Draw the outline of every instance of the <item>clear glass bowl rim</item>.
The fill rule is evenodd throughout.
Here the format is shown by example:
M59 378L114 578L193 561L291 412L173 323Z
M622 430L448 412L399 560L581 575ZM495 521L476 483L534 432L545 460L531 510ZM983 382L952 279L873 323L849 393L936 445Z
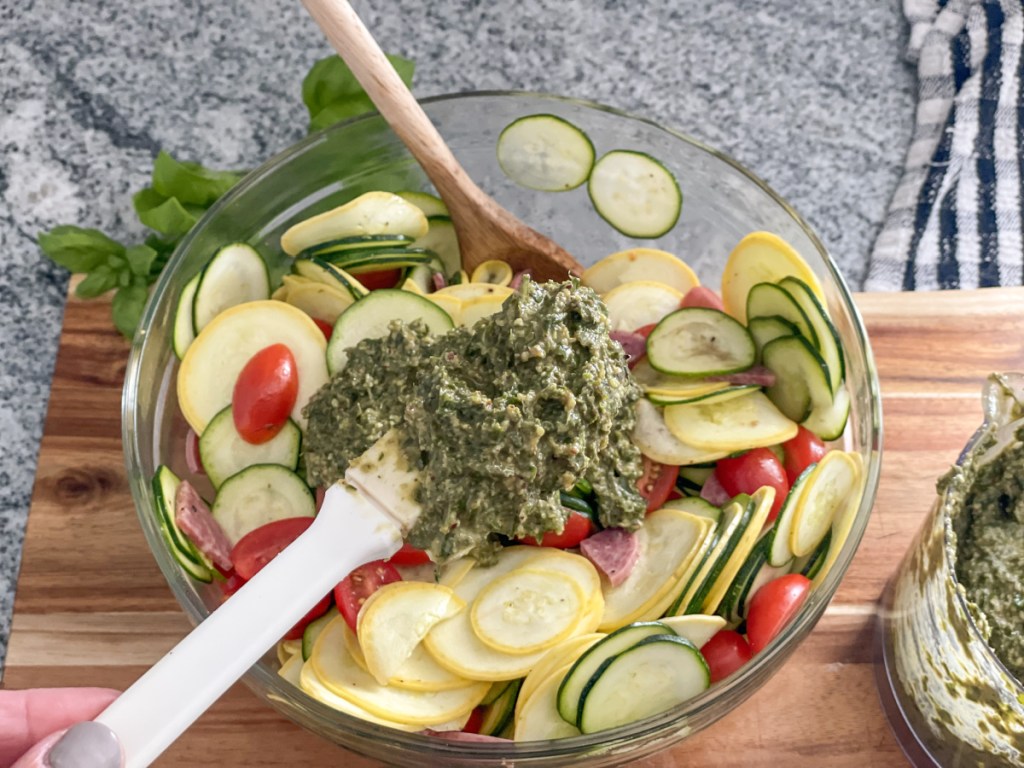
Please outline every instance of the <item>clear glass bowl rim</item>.
M648 125L702 151L737 170L791 216L817 250L852 320L857 342L863 351L870 399L868 419L870 433L864 447L875 460L866 462L865 488L855 522L843 550L824 582L811 594L799 615L751 662L734 675L679 707L637 722L595 734L551 741L496 743L453 742L399 731L344 715L308 697L265 666L255 665L241 680L262 698L274 698L277 709L305 711L322 723L332 722L337 732L361 740L384 741L398 749L437 757L450 756L461 761L527 760L560 757L578 757L619 749L660 737L675 741L670 735L723 698L736 698L736 705L767 680L795 648L790 639L805 637L827 608L862 539L878 488L882 441L881 399L876 366L860 313L829 252L801 215L763 180L728 155L692 137L643 117L588 100L530 91L494 90L439 95L419 100L424 105L487 98L533 99L542 111L543 102L555 102L603 112ZM142 466L134 409L143 352L150 339L147 330L153 321L158 298L170 288L174 269L207 223L235 199L261 183L279 167L323 141L324 137L380 115L374 111L315 132L263 162L213 205L180 242L152 291L130 351L122 399L122 431L126 466L137 513L148 544L177 601L194 625L210 614L167 551L153 523L149 483L135 468ZM773 670L763 680L759 679L766 667Z

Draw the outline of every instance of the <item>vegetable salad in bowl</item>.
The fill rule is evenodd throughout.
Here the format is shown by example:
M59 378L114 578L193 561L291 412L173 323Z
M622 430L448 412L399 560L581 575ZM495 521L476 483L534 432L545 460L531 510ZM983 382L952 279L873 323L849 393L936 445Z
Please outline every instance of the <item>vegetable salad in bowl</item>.
M271 227L255 238L224 237L238 222L211 214L205 259L196 252L176 284L158 287L166 363L157 442L142 522L180 598L182 584L201 605L194 618L226 599L310 525L326 487L341 480L350 464L389 434L417 474L414 496L424 511L396 556L359 567L309 611L253 673L269 701L309 728L354 749L402 764L443 752L450 764L483 764L519 755L553 762L578 753L611 765L659 746L639 733L677 739L717 718L764 680L821 615L861 535L877 479L875 383L848 304L835 317L834 281L778 234L751 228L739 235L707 284L706 253L691 261L665 243L636 244L618 238L666 238L686 224L686 167L640 147L604 146L584 104L554 102L508 121L489 150L506 183L557 208L561 195L574 195L604 227L605 255L596 259L565 242L590 267L562 282L540 283L496 260L465 274L447 209L409 169L372 176L301 206L277 199L263 202ZM600 112L599 121L630 119Z

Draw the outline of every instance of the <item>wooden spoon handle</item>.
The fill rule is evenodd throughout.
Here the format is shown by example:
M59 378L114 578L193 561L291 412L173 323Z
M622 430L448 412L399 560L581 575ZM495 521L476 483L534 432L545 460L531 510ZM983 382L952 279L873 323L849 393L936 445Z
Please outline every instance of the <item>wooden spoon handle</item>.
M451 203L453 198L463 200L474 191L483 194L460 165L431 121L394 69L377 43L347 0L302 0L305 7L353 73L382 115L420 164L443 198Z

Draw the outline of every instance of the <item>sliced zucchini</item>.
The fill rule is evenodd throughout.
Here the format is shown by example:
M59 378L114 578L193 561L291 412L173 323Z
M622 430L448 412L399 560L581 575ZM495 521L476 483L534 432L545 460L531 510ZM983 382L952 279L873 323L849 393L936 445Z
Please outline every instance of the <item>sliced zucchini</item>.
M311 657L313 647L318 637L329 622L334 618L335 614L334 610L329 610L325 614L309 623L304 630L301 642L301 657L304 662Z
M395 234L377 234L373 235L357 235L335 239L312 246L299 253L295 258L310 258L315 256L331 260L351 251L374 251L380 249L395 249L409 246L414 242L414 238L405 235Z
M687 498L672 499L664 502L663 507L687 512L691 514L706 518L716 524L721 520L722 509L701 498L697 497L689 497Z
M442 334L454 326L450 316L436 304L419 295L398 289L381 289L371 293L354 304L339 316L327 347L327 365L331 374L343 368L347 360L348 350L365 339L380 338L388 335L390 323L394 321L411 322L415 320L422 321L433 334Z
M366 193L343 205L300 222L287 230L281 237L281 247L289 256L294 256L313 246L354 236L381 235L400 235L417 239L426 234L428 229L427 218L417 206L392 193L376 191Z
M639 399L634 406L636 418L632 439L643 454L658 462L674 466L682 466L700 464L727 456L733 450L715 451L702 450L680 441L668 428L662 410L646 399Z
M200 273L189 280L183 288L176 308L172 336L172 343L175 354L179 360L183 358L188 347L196 336L193 323L193 302L202 274Z
M502 732L509 724L513 722L518 694L523 680L514 680L506 683L498 696L492 702L487 702L484 710L479 732L482 734L496 736Z
M637 383L649 396L653 395L662 398L676 398L682 400L694 399L706 395L719 392L730 387L729 383L693 379L665 374L654 369L644 357L632 368L632 374Z
M715 613L740 568L750 554L757 542L770 512L775 498L775 489L764 485L752 494L748 503L749 517L743 525L744 529L731 553L722 565L701 607L701 613L711 614Z
M273 464L250 466L227 479L219 489L211 511L233 545L249 532L263 525L280 519L315 516L315 502L313 494L302 478L285 467Z
M827 576L840 554L848 538L857 516L865 489L864 465L861 454L848 451L847 456L857 470L857 478L853 492L849 495L841 509L835 514L829 536L830 539L826 557L818 572L812 577L813 586L817 587Z
M747 313L748 294L754 285L763 282L775 283L790 275L798 277L810 286L819 300L824 301L824 294L816 277L804 259L783 239L769 232L753 232L744 237L732 251L723 271L722 282L722 298L726 311L744 323L750 317Z
M830 451L818 463L808 477L797 501L790 537L790 548L795 556L800 557L811 553L818 546L830 529L837 514L842 511L856 490L859 479L858 465L844 451Z
M769 564L767 556L768 543L767 536L762 536L735 577L729 591L719 607L719 613L734 624L738 624L747 618L750 600L760 587L766 583L788 572L788 567L776 567Z
M759 317L779 317L795 326L816 350L819 342L816 333L803 309L784 288L774 283L758 283L752 286L747 296L746 311L747 321Z
M800 474L791 487L777 518L772 527L766 535L767 543L767 559L769 564L776 567L786 566L792 562L794 555L790 542L798 503L808 479L817 464L811 464Z
M270 281L267 266L260 254L249 244L236 243L221 248L202 271L192 304L194 329L198 334L218 315L227 309L248 302L268 299L270 295Z
M787 571L791 573L798 573L812 580L818 575L827 559L833 535L833 528L830 529L823 540L813 552L800 558L794 558Z
M624 626L589 647L571 666L557 689L557 706L559 715L567 722L575 725L579 721L581 696L594 675L605 663L647 638L675 634L668 627L657 622L639 622Z
M300 455L301 431L290 418L278 434L268 441L260 444L254 444L242 439L235 427L231 406L227 406L212 419L198 440L203 467L215 488L219 488L225 480L247 467L259 464L275 464L283 466L290 470L295 470Z
M504 173L514 182L527 188L543 191L566 191L582 185L588 178L594 165L595 155L594 147L588 136L579 128L566 120L551 114L538 114L517 119L502 130L497 143L497 159Z
M662 283L645 280L639 280L621 284L602 296L608 312L610 331L634 331L644 326L659 322L681 306L683 294L676 289Z
M648 248L632 248L609 255L585 270L580 281L600 294L606 293L622 284L634 281L651 281L665 284L685 295L692 288L700 284L697 276L687 264L676 256L663 250Z
M340 268L317 258L311 259L297 259L293 262L292 269L296 275L331 286L349 294L353 300L357 300L370 293L358 280Z
M782 414L761 391L753 391L738 397L724 401L707 404L700 402L690 404L669 406L664 409L664 420L670 432L684 443L709 452L732 452L784 442L795 436L798 430L797 424Z
M322 257L335 266L340 268L353 275L374 271L408 268L422 265L441 271L441 263L439 257L432 251L420 248L394 248L364 249L346 251L339 254L332 254Z
M686 482L691 485L702 488L708 478L714 471L714 465L701 465L699 466L681 467L678 479Z
M447 216L450 212L444 202L438 197L432 194L420 191L401 191L396 194L419 208L428 218L432 216L441 215Z
M756 347L746 328L732 317L719 310L693 307L677 310L661 320L647 338L647 357L653 368L664 373L683 376L700 377L733 373L748 369L755 363Z
M204 561L190 541L178 527L175 518L175 498L180 480L166 465L159 465L153 479L154 502L158 525L173 558L192 578L204 583L209 583L213 576L212 570Z
M779 316L748 317L747 328L754 340L757 351L758 360L762 360L762 350L767 344L775 339L800 333L799 329L792 323Z
M509 285L513 277L513 272L511 267L506 261L494 259L485 261L475 268L471 276L471 282L478 283L485 283L505 286Z
M284 301L289 304L301 310L311 317L324 321L332 325L344 310L351 306L354 301L350 293L327 283L314 282L310 280L302 284L290 286ZM285 278L294 277L286 275Z
M823 441L831 441L839 439L844 432L849 416L851 405L850 396L845 384L841 384L834 394L832 401L828 404L816 405L808 416L803 420L802 425L819 436Z
M462 261L456 231L450 217L443 215L429 217L429 229L413 243L413 247L420 248L433 252L440 258L444 274L450 278L462 271ZM470 282L468 277L460 282Z
M679 636L692 642L698 649L703 647L718 631L725 627L726 621L719 616L713 616L698 614L691 614L683 616L667 616L658 620L671 629Z
M808 340L799 335L782 337L767 343L762 352L763 364L775 374L775 383L766 390L766 395L787 418L800 423L809 417L814 409L831 405L833 398L827 366Z
M781 281L780 286L785 289L802 308L810 324L814 329L818 344L817 349L829 370L831 388L834 393L845 378L845 361L839 336L824 307L819 301L810 287L801 279L790 276Z
M700 402L706 404L720 402L744 395L760 388L755 385L734 385L723 387L714 391L698 395L686 396L678 394L668 395L650 391L646 395L647 399L656 405L661 406L677 405Z
M614 150L605 154L593 165L588 184L588 193L597 213L614 228L626 236L638 238L657 238L671 230L679 219L683 197L675 177L663 164L645 153L625 150Z
M604 663L594 674L580 696L578 727L583 734L598 732L637 721L673 708L706 690L710 685L710 670L698 648L688 640L673 634L648 637Z

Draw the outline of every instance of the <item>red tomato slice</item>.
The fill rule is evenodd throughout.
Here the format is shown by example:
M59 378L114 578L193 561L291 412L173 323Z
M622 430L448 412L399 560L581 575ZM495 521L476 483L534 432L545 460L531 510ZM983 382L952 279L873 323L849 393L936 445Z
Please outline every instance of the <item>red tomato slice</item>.
M399 269L390 269L360 273L354 276L362 285L370 291L385 288L393 288L397 283L401 273Z
M721 299L716 292L711 289L704 286L695 286L686 293L681 303L682 308L700 307L724 311L724 305Z
M731 498L739 494L752 494L761 487L768 486L775 488L776 494L767 522L771 522L775 520L789 490L789 482L782 464L771 450L762 447L754 449L734 458L725 458L718 461L714 473L717 480Z
M464 726L461 730L465 733L479 734L483 723L485 706L477 706L471 713L469 718Z
M314 322L323 334L327 340L330 340L333 330L333 325L327 321L319 318L312 318Z
M221 590L225 598L229 597L239 590L244 584L246 580L233 571L225 576L225 580L219 584Z
M658 324L659 323L652 323L636 329L635 333L636 333L642 336L646 339Z
M274 437L287 421L298 395L298 372L293 353L283 344L274 344L259 351L246 363L235 382L232 400L232 410L235 427L243 439L252 444L265 443Z
M678 466L665 465L654 461L646 456L643 456L643 474L638 482L638 488L640 493L647 502L647 511L649 512L659 509L665 502L674 488L679 470Z
M383 560L378 560L361 566L353 571L334 588L335 601L340 612L352 630L356 631L358 613L366 599L383 585L402 580L400 574L393 565Z
M307 625L324 614L328 610L331 600L331 595L326 595L294 626L282 637L286 640L293 640L301 638Z
M387 558L387 562L397 566L415 566L427 564L432 562L426 551L417 548L408 543L404 543L401 549L389 558Z
M808 466L821 460L828 450L823 441L815 434L801 425L796 436L782 444L785 455L785 460L784 464L789 482L793 484L798 477Z
M752 651L746 639L740 634L733 630L723 629L716 633L700 650L708 665L712 684L724 679L740 668L752 658Z
M539 545L535 538L531 536L523 537L520 541L525 544L532 546L539 546L563 549L575 547L593 532L593 521L585 514L573 511L569 516L561 533L548 532L543 535Z
M756 592L750 602L746 627L751 651L755 654L764 649L795 616L805 601L810 590L811 582L807 577L799 574L789 574L768 582Z
M310 517L299 517L278 520L259 527L248 533L239 540L232 549L231 558L236 573L245 580L249 580L284 549L310 527L314 519Z

